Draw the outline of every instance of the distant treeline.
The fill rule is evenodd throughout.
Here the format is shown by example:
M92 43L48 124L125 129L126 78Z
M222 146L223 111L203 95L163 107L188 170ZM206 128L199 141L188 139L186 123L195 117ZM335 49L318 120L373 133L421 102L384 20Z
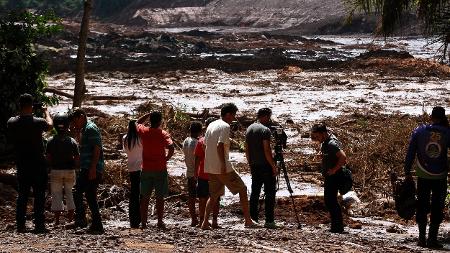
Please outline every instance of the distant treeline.
M62 16L73 16L78 14L82 11L83 7L83 0L0 0L0 8L3 12L11 10L24 9L33 9L41 11L53 10L57 15ZM129 4L133 2L132 0L93 0L94 6L93 14L98 17L103 18L112 16L116 14Z

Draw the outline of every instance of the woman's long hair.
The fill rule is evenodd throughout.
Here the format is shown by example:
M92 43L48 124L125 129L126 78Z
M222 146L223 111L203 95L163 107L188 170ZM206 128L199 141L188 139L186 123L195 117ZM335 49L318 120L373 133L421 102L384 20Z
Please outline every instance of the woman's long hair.
M128 151L134 148L138 143L140 141L139 138L136 128L136 120L132 119L134 120L130 120L128 126L128 130L126 139Z

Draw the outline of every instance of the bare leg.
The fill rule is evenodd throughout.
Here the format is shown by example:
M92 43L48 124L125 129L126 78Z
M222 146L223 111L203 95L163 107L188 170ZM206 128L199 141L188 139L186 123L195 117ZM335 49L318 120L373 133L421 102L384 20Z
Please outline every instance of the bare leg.
M219 198L216 205L214 206L212 211L213 215L212 222L212 228L220 228L218 224L218 216L220 205L220 198Z
M245 221L245 225L248 226L253 224L253 222L251 219L250 213L249 210L249 205L247 193L246 188L245 189L239 192L240 200L241 205Z
M66 217L68 221L68 222L72 222L74 219L74 209L70 209L72 210L68 210L67 217Z
M196 198L192 197L189 197L188 199L188 203L189 211L191 218L191 226L195 227L198 223L198 219L196 213L195 206Z
M212 198L210 197L207 202L206 208L205 211L204 219L201 228L204 229L210 229L209 218L209 216L214 206L217 205L218 201L218 198Z
M203 223L204 219L205 210L208 198L199 198L199 210L200 226ZM213 218L214 216L214 211L213 213Z
M141 199L140 210L141 216L141 220L142 228L146 228L147 226L148 213L148 209L149 201L150 197L144 197Z
M57 226L60 224L60 219L61 211L54 211L54 225Z
M164 221L163 223L164 207L164 198L162 197L156 197L156 202L157 220L158 218L157 226L160 228L165 228Z

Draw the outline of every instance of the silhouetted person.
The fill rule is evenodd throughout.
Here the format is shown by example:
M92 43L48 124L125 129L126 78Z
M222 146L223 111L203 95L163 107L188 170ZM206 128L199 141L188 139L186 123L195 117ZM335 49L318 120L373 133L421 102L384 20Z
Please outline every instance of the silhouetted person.
M52 120L46 108L43 108L45 119L33 116L33 97L29 94L24 94L19 97L20 115L9 119L7 123L7 129L8 139L14 148L15 159L17 171L18 189L18 194L16 212L16 224L17 232L21 233L26 232L26 213L28 197L31 189L33 189L34 205L33 214L34 212L34 223L35 227L34 232L39 233L49 232L45 227L44 204L45 206L45 191L47 186L48 178L45 154L44 149L44 140L42 134L52 128Z

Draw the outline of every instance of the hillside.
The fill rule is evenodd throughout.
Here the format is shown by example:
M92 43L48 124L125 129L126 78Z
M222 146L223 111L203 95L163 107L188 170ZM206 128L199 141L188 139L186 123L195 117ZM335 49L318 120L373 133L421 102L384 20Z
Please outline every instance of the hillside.
M114 20L119 23L158 27L203 26L224 26L249 27L275 29L294 29L301 33L330 33L353 32L372 32L375 21L368 22L360 18L355 18L355 23L351 27L344 25L347 17L347 11L342 0L263 0L259 1L247 0L223 0L203 1L199 0L187 1L173 1L139 0L128 5Z

